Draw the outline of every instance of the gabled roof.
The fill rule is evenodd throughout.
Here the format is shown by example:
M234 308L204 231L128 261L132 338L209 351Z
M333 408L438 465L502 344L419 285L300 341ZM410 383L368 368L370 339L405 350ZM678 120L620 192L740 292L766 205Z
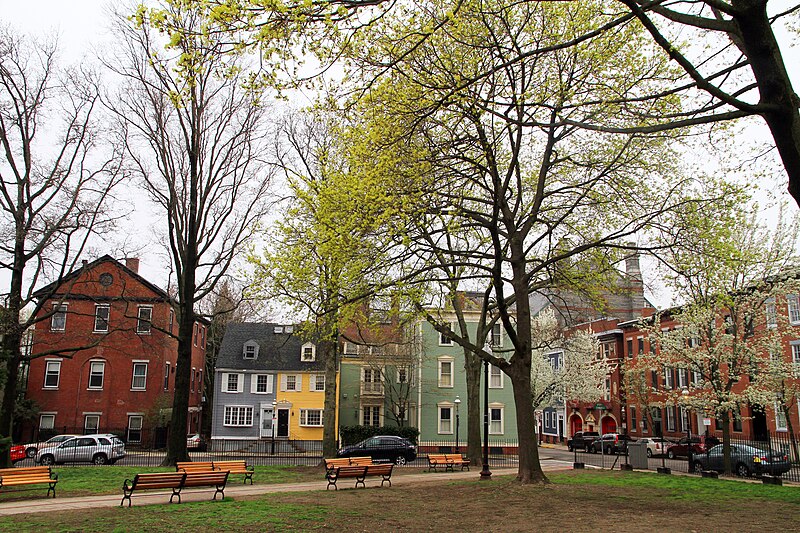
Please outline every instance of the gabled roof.
M33 294L34 298L48 298L65 293L59 291L59 288L70 283L84 273L90 271L99 265L106 262L110 262L120 269L127 275L139 282L155 293L159 297L166 301L173 301L167 292L152 283L129 268L123 263L106 254L91 262L86 263L67 274L62 278L39 289Z
M304 362L300 360L302 346L308 342L293 333L286 333L286 325L274 323L230 323L227 327L221 344L216 363L216 369L221 369L263 371L324 371L324 363L317 352L315 362ZM243 359L243 345L251 340L255 341L259 347L257 359ZM281 331L276 334L276 328Z

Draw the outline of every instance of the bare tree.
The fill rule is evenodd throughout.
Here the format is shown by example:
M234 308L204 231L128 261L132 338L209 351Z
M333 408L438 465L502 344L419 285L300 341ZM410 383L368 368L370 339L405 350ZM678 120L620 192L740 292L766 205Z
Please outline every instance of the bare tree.
M121 78L122 88L108 98L107 105L115 114L126 144L126 148L144 188L161 211L167 226L167 241L178 301L178 357L171 425L165 465L188 459L185 440L190 381L193 327L199 316L198 303L211 294L237 259L267 213L266 191L271 177L259 158L264 147L266 110L260 99L261 93L249 86L237 59L229 60L221 52L221 45L200 35L200 19L197 13L177 4L163 4L159 16L153 17L145 7L140 8L132 20L121 14L117 17L116 27L120 49L116 58L106 60L107 66ZM167 35L161 32L166 22L184 31Z
M0 31L0 138L3 160L0 166L0 272L3 278L3 306L0 314L3 372L3 391L0 412L0 437L10 437L17 390L19 368L24 359L45 354L23 355L20 344L24 334L39 321L48 319L53 312L40 312L49 295L35 292L43 282L57 282L73 269L92 239L105 232L114 221L105 210L113 187L122 178L120 153L108 144L98 118L99 85L97 77L88 70L63 68L58 63L56 41L40 41L19 35L4 26ZM10 466L7 450L0 459L1 466ZM59 283L49 285L55 290Z

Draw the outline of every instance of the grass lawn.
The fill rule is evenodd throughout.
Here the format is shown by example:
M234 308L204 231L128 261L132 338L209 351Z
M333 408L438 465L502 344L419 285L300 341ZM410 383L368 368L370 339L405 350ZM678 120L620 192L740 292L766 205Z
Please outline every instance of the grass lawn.
M691 477L587 470L551 473L552 484L545 486L520 486L508 477L498 477L490 482L470 481L448 481L446 475L441 476L442 483L416 485L397 476L394 487L270 494L247 499L156 505L83 511L64 511L54 515L34 514L0 518L0 531L223 531L313 531L317 530L352 531L579 531L593 532L611 528L615 531L776 531L795 530L800 522L800 487L775 486ZM278 474L297 475L284 467ZM314 479L319 480L321 474L317 470Z

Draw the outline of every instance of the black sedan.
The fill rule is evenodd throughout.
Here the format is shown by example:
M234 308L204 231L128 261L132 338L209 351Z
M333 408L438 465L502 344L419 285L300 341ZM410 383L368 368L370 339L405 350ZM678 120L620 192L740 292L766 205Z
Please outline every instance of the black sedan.
M375 436L369 438L354 445L344 447L338 450L337 457L354 457L369 456L375 461L389 461L399 465L403 465L416 459L417 455L416 446L406 439L395 436Z

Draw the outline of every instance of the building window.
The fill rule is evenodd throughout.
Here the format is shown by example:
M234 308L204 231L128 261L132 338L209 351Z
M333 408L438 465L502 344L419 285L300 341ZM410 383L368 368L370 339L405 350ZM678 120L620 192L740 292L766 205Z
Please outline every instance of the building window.
M315 347L312 343L308 343L303 345L301 351L301 362L315 362Z
M193 345L196 346L198 345L198 325L196 322L193 326Z
M204 326L200 326L200 347L205 350L206 344L206 329Z
M252 426L253 414L253 406L225 406L224 411L224 425L234 427L248 427Z
M242 384L240 374L234 373L223 374L223 388L222 392L233 393L242 392L241 387Z
M286 375L285 378L285 391L294 391L298 390L297 383L297 375Z
M103 389L105 362L101 361L90 361L90 365L88 385L88 389Z
M267 394L273 392L273 376L270 374L259 374L254 376L250 379L254 379L255 387L252 392L260 394Z
M362 411L362 420L364 426L379 427L381 426L381 406L363 406Z
M321 392L325 390L325 374L316 374L311 376L310 390L313 391Z
M439 359L438 380L438 387L453 387L453 360L449 358L447 359Z
M143 415L128 415L127 443L141 443L142 438Z
M85 434L91 434L98 433L99 427L100 418L100 414L85 414L85 418L84 427Z
M790 341L791 348L793 368L793 372L795 377L800 377L800 340L795 341Z
M51 331L65 331L66 326L67 304L53 304L53 313L51 317Z
M674 406L669 406L664 410L666 410L667 424L667 431L674 432L676 431L676 415Z
M109 328L110 306L105 304L100 305L96 305L95 311L94 332L108 332Z
M174 320L174 310L170 309L169 315L168 332L170 334L172 334L173 330Z
M788 316L790 324L795 325L800 323L800 303L798 300L798 295L792 294L787 296L787 306Z
M439 345L442 346L451 346L454 344L453 343L452 339L448 338L443 332L439 332ZM449 327L450 331L454 330L453 329L454 324L450 322Z
M131 388L135 390L145 390L146 388L147 369L148 365L146 362L133 362L133 369L132 384Z
M61 360L50 360L46 362L45 376L44 383L44 388L57 388L59 387Z
M777 316L775 300L774 298L769 298L765 304L765 312L766 324L768 328L773 328L777 327Z
M243 359L253 360L257 359L259 351L259 346L257 342L253 340L246 342L243 347Z
M616 359L616 346L614 342L606 342L601 345L603 356L606 360Z
M491 335L491 347L502 347L502 328L501 324L497 323L493 325Z
M438 434L453 434L452 415L452 408L448 405L446 406L439 406L438 409L439 413L438 420Z
M196 369L197 368L193 367L191 373L190 391L192 394L195 390L196 373Z
M786 418L785 413L780 404L776 403L774 406L775 414L775 418L776 430L781 431L787 431L787 422Z
M323 411L319 409L300 409L300 426L323 427L322 415Z
M738 405L732 410L733 428L733 432L742 432L743 428L743 424L741 415L741 411Z
M627 343L627 353L629 358L632 358L634 354L633 353L633 339L628 339L626 345Z
M636 431L638 430L636 413L636 407L634 406L630 406L629 409L630 422L632 430L632 431Z
M404 384L410 384L410 372L409 367L401 366L396 368L397 372L396 376L397 378L397 383Z
M664 367L664 389L674 389L673 373L673 369L670 367Z
M652 370L651 373L651 385L653 390L658 390L658 376L659 374L657 370Z
M490 371L489 378L489 388L503 389L503 375L502 371L499 367L492 365L489 366Z
M55 414L49 413L45 414L40 414L39 427L40 430L52 430L55 426Z
M684 368L677 369L678 377L678 387L682 389L688 387L688 370Z
M163 385L163 390L167 391L169 388L169 378L170 374L171 366L169 362L168 362L166 363L165 364L164 376Z
M644 353L644 340L643 336L638 336L637 339L638 344L637 351L637 355L640 355Z
M141 306L138 308L137 323L137 327L136 332L139 334L150 334L152 325L152 312L153 310L151 306Z
M502 406L490 406L489 411L490 416L489 427L489 434L497 435L501 435L504 431L503 424L503 410L504 410Z
M604 400L609 401L611 400L611 380L610 376L605 377L604 386Z

